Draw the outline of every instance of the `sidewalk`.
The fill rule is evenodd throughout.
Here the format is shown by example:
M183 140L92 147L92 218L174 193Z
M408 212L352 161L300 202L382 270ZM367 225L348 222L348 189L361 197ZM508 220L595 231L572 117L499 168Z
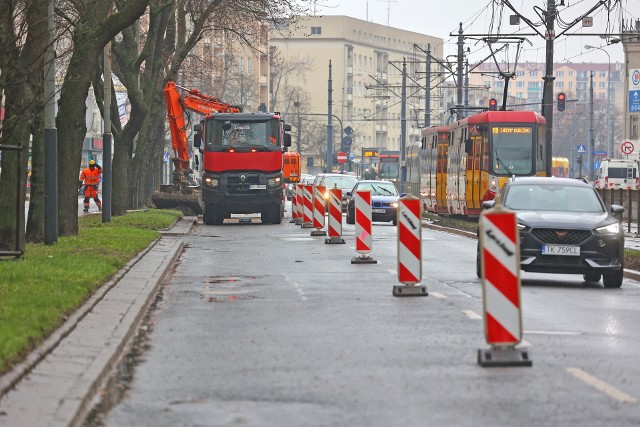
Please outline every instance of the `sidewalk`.
M195 217L185 217L178 221L157 240L106 283L51 336L28 356L26 360L0 378L0 425L10 427L17 426L56 426L63 427L79 425L91 408L92 400L121 356L128 341L136 332L141 321L171 265L184 248L181 236L188 234L195 221Z

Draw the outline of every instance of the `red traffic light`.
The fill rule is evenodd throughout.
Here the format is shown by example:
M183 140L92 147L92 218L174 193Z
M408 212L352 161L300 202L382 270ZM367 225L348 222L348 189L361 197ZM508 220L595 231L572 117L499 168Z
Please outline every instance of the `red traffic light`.
M566 96L564 92L559 92L557 95L557 110L561 112L565 110L566 102Z

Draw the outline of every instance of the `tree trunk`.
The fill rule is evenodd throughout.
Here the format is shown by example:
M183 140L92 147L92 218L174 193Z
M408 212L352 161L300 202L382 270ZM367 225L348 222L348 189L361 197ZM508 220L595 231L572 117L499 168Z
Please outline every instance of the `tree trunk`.
M34 118L34 122L32 126L32 152L30 186L30 198L29 209L26 232L26 242L39 243L44 241L44 173L44 112L40 111Z

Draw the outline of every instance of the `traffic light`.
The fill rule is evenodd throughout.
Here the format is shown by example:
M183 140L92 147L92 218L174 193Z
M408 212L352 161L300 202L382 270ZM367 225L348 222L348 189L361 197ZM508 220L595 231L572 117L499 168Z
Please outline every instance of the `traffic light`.
M343 136L341 143L341 151L345 152L349 152L352 144L352 137L348 136Z
M489 101L489 109L490 111L494 111L497 110L497 99L493 98L490 98Z
M557 110L561 112L565 110L566 96L564 92L559 92L557 96Z

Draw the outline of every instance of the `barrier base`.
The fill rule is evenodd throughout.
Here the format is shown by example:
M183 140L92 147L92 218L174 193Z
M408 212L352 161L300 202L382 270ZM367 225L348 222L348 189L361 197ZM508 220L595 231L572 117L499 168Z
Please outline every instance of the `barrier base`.
M313 224L311 223L302 223L302 228L313 228Z
M290 220L290 223L297 223L297 219L293 218Z
M392 292L393 296L401 297L418 296L429 296L427 291L426 286L418 286L398 285L394 285Z
M326 236L326 232L323 230L315 230L310 233L311 236Z
M303 220L299 218L298 217L295 221L296 226L297 225L301 225L303 224Z
M478 364L484 367L532 367L532 361L529 356L528 350L518 349L514 347L495 347L495 346L488 349L479 349L477 354L478 360Z
M377 260L368 255L358 255L360 256L353 257L351 260L351 264L377 264Z
M346 243L344 239L341 237L333 236L326 239L325 240L325 244L344 244Z

